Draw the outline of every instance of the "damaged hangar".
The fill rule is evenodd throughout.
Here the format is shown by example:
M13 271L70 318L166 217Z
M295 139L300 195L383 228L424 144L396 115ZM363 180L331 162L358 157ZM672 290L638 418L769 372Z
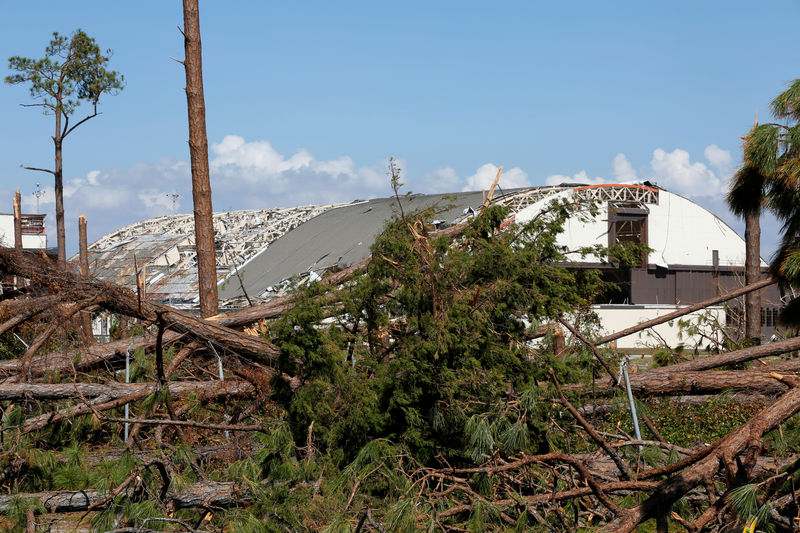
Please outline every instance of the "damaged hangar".
M744 240L718 217L691 201L648 182L637 184L580 185L574 184L511 190L493 200L510 208L510 220L522 223L539 214L552 200L565 199L579 203L593 202L600 208L595 216L572 217L558 241L571 249L598 244L633 242L645 244L652 250L635 268L616 269L596 257L571 257L570 268L596 268L618 287L592 305L605 331L614 331L743 286ZM385 224L399 209L395 198L383 198L342 204L241 211L214 214L220 306L229 309L272 298L287 287L290 279L317 278L330 269L344 268L369 256L370 246ZM148 297L186 309L196 309L198 300L192 215L173 215L152 219L126 227L96 241L89 248L90 271L97 277L135 289L137 267ZM473 216L485 200L482 191L447 194L420 195L402 198L404 210L416 210L437 207L435 226L444 227ZM779 289L774 285L762 290L762 332L767 339L775 332L777 311L783 304ZM707 344L708 339L683 337L676 322L659 325L650 334L669 344ZM730 324L738 319L740 306L734 301L727 307L713 307L706 311L717 321ZM646 336L634 335L618 340L619 347L633 347L654 341Z

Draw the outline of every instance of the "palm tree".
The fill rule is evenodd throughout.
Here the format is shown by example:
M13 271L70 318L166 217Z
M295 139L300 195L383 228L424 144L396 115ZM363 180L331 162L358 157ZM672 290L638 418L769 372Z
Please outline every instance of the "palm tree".
M785 285L800 285L800 78L792 82L787 90L777 96L771 103L771 112L778 122L755 125L743 141L744 164L734 177L727 199L732 210L742 217L758 217L763 208L770 209L783 224L781 244L771 263L772 273ZM781 321L785 326L800 326L800 299L794 299L781 312Z
M766 179L748 160L746 154L744 164L734 176L728 196L728 202L734 213L745 219L745 241L746 247L745 270L745 285L749 285L758 281L761 276L760 235L760 218ZM751 291L745 297L745 329L744 333L745 341L751 344L760 344L761 332L761 298L760 291ZM757 120L748 135L742 138L746 143L758 125Z

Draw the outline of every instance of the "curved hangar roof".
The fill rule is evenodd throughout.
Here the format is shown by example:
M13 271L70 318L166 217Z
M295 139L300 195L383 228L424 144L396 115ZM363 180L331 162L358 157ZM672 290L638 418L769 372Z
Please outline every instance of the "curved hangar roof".
M565 225L565 229L559 238L559 242L571 249L600 244L611 244L614 221L636 219L647 220L638 231L644 231L644 242L652 249L646 263L666 268L695 267L741 267L745 260L745 241L728 225L706 209L683 197L662 189L646 185L632 185L608 184L569 188L555 193L530 205L516 213L515 220L522 223L530 220L556 198L608 200L599 204L599 212L594 216L573 217ZM598 257L585 257L584 262L600 262Z

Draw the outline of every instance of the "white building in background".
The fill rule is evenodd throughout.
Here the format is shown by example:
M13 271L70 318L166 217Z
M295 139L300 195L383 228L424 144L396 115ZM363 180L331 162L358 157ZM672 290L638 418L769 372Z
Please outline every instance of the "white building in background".
M45 214L22 214L22 243L23 249L47 249L47 238L45 230ZM14 218L13 214L0 213L0 246L7 247L15 247Z
M745 244L743 238L717 216L688 199L646 182L641 184L615 184L584 186L565 186L518 211L515 216L515 222L524 223L538 215L554 200L565 200L578 203L593 199L597 208L596 215L575 216L567 222L558 242L571 250L600 244L607 246L627 242L647 245L651 250L638 266L631 268L612 268L596 256L572 256L576 268L598 268L606 279L619 287L597 300L593 306L605 333L612 333L744 286ZM705 324L708 332L713 321L723 327L735 325L741 318L741 301L730 301L727 306L719 305L617 340L617 347L637 348L647 345L667 344L673 348L682 344L688 348L712 346L722 338L718 332L715 336L689 335L687 325ZM761 290L762 308L762 337L769 338L776 330L776 318L783 301L778 287L774 285ZM762 272L768 265L761 259Z
M47 239L44 220L46 215L42 214L22 214L21 218L22 226L22 244L23 250L38 250L47 251ZM14 248L15 244L14 218L13 214L0 213L0 246ZM17 290L27 286L28 280L20 277L2 274L0 278L0 295L14 294Z

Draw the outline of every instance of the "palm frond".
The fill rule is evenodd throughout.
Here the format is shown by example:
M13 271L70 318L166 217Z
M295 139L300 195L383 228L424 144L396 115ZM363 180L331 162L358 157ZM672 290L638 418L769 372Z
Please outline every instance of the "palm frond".
M764 124L753 128L744 143L744 159L760 171L764 176L769 176L774 174L778 166L782 143L782 132L780 126L772 124Z
M795 79L790 84L788 89L774 98L770 105L771 110L774 116L778 118L785 119L790 118L794 120L800 120L800 79Z
M762 204L761 200L764 196L766 184L766 180L763 174L752 164L746 163L736 173L732 179L731 188L727 196L727 202L733 212L739 216L743 216L751 214L759 214L762 208Z

